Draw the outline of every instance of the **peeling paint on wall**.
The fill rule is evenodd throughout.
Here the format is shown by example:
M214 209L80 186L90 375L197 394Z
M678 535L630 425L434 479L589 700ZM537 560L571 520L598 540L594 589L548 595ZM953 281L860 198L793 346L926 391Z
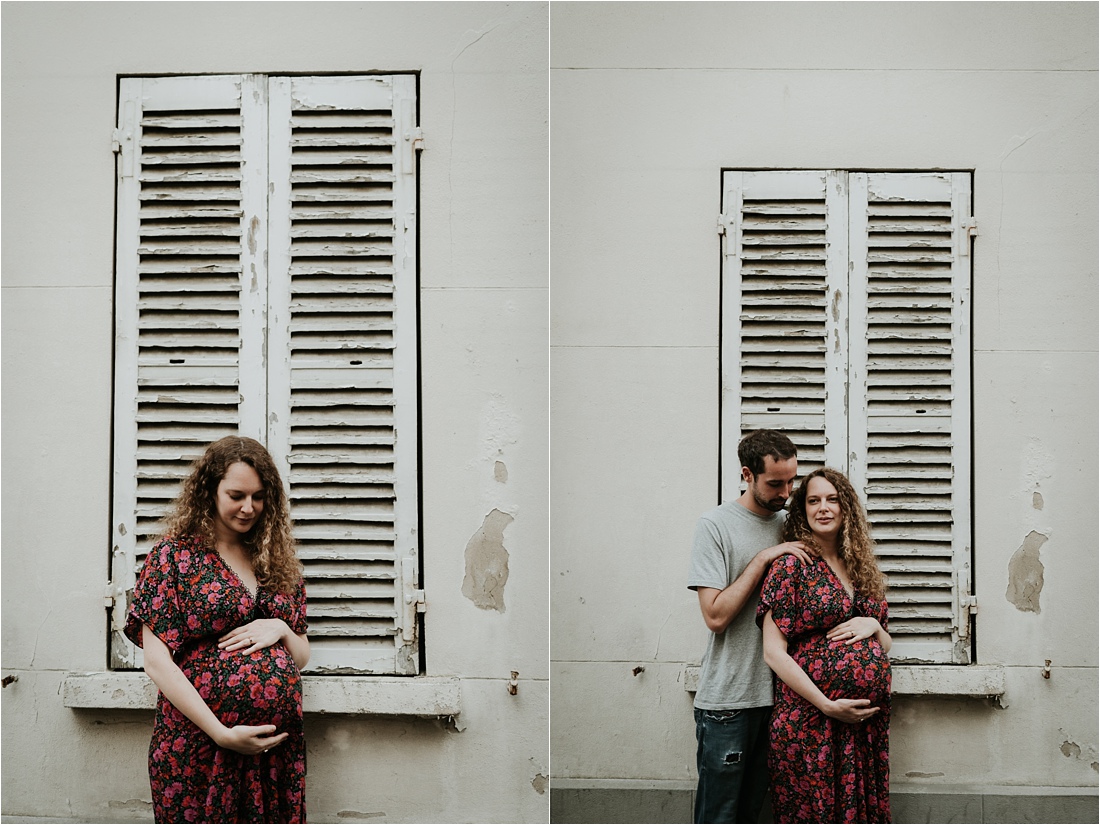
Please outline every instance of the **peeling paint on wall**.
M362 812L350 810L342 810L337 813L337 817L341 819L366 819L383 818L386 816L386 812Z
M533 789L540 795L544 795L548 787L548 777L545 773L544 768L536 758L528 758L529 767L534 771L534 776L531 782Z
M131 799L123 801L108 800L108 809L117 812L125 812L131 814L143 816L148 816L152 809L152 800Z
M1100 763L1096 762L1097 754L1097 747L1094 745L1087 745L1083 747L1069 738L1067 731L1060 729L1059 733L1066 737L1060 746L1059 750L1064 757L1068 759L1088 762L1090 767L1093 771L1100 772Z
M465 575L462 587L462 594L473 602L477 607L505 612L504 591L508 576L508 552L503 543L503 531L514 520L512 516L494 508L485 518L481 527L470 539L465 548Z
M494 477L497 482L502 483L506 483L508 478L507 468L503 461L495 461L494 470Z
M1032 505L1034 509L1041 511L1044 505L1044 501L1042 496L1040 492L1034 491L1032 498Z
M1008 570L1009 580L1005 598L1020 611L1040 613L1040 596L1044 582L1044 567L1040 559L1040 549L1049 537L1036 531L1031 531L1025 539L1022 545L1011 557Z

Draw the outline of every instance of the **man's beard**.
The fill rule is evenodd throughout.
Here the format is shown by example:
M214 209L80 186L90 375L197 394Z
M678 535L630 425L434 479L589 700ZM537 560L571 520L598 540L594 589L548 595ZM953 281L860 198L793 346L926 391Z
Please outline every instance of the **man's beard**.
M752 494L754 501L762 508L774 512L779 512L786 506L786 498L778 498L769 500L762 497L755 486L752 486Z

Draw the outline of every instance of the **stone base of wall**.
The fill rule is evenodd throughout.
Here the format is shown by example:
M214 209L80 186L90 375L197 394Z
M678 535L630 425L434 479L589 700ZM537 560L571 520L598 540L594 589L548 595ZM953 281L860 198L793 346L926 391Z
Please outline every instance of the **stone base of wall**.
M1010 793L975 789L894 791L891 795L892 812L895 823L1093 823L1100 821L1100 801L1095 790L1039 788ZM670 787L668 783L653 783L654 787L644 787L644 782L629 782L620 787L611 787L607 781L585 787L577 779L564 783L551 783L551 823L691 823L694 788ZM766 809L760 822L772 822L770 807Z

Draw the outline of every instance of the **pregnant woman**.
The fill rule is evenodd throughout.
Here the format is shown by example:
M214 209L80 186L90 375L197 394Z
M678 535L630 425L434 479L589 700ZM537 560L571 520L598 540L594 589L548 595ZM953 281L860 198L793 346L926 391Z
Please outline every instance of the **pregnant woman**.
M801 541L818 555L809 565L788 554L774 562L765 580L758 608L758 622L762 624L765 659L778 677L771 727L769 761L772 777L773 807L777 822L890 822L888 744L890 685L885 580L876 563L865 513L849 480L840 473L826 467L807 476L792 497L783 532L784 541Z
M309 660L304 586L291 535L288 508L280 476L266 448L250 438L228 437L211 444L184 483L168 523L168 534L150 551L137 582L125 630L127 636L144 649L145 670L160 690L148 761L156 822L305 822L305 745L303 733L300 668Z

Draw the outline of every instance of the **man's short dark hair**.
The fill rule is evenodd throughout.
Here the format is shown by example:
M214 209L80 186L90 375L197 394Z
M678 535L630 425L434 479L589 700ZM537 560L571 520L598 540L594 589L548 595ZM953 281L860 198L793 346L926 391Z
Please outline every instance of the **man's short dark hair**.
M777 462L796 457L797 449L791 440L785 435L777 431L764 429L751 432L742 439L738 446L738 456L742 467L747 467L754 476L760 475L764 471L765 457L770 456Z

